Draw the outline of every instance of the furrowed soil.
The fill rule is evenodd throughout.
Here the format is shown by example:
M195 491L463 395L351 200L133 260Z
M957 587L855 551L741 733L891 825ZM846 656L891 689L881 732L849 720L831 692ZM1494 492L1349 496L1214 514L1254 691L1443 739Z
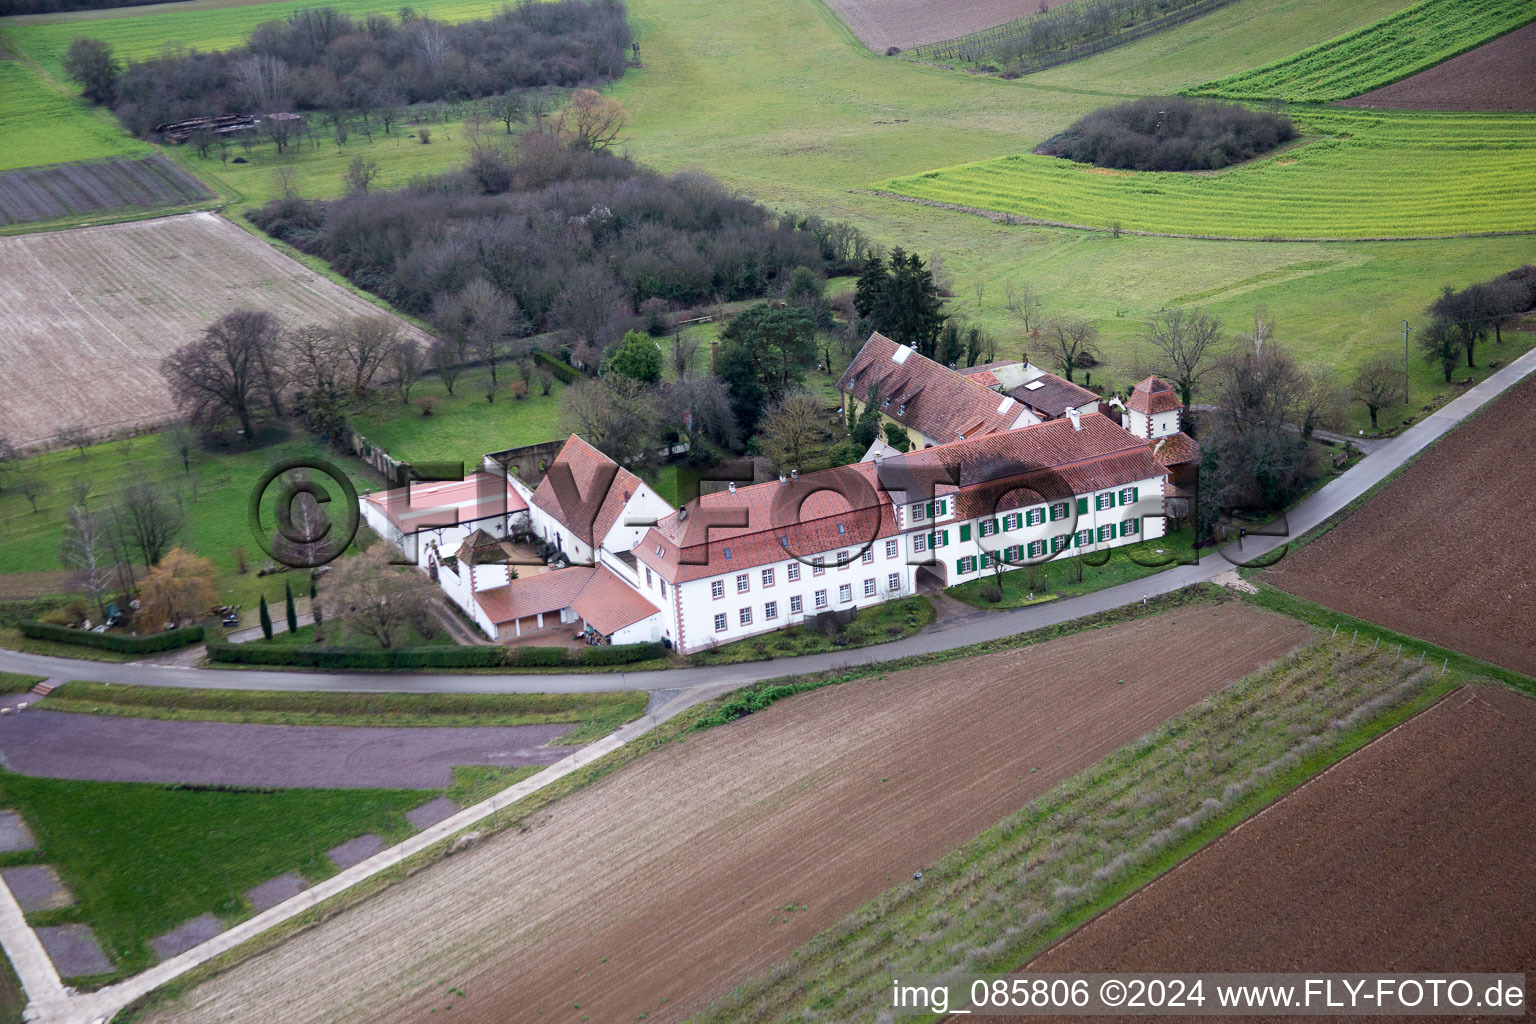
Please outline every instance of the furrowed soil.
M65 426L82 425L96 433L125 430L166 420L174 413L173 403L157 367L169 351L195 339L213 320L240 307L271 311L282 323L332 323L342 317L381 310L212 213L196 214L65 231L0 238L0 379L7 385L0 397L0 432L21 446L47 441Z
M1536 376L1512 388L1492 407L1439 442L1375 496L1336 527L1266 571L1261 578L1282 589L1343 612L1527 674L1536 674L1536 576L1532 576L1528 534L1520 517L1509 513L1528 504L1536 486ZM1485 343L1478 348L1483 359L1497 358L1497 345Z
M1047 950L1022 968L1030 972L1436 972L1536 973L1536 788L1536 701L1502 688L1464 687L1292 793ZM1254 1016L1243 1021L1297 1019Z
M1536 111L1536 34L1536 21L1475 49L1401 81L1341 102L1342 106L1425 110L1492 111Z
M1066 0L979 0L959 4L951 0L828 0L829 5L864 44L882 54L892 45L905 49L922 44L955 38L1034 14L1058 5Z
M523 823L143 1015L156 1022L418 1022L452 1004L451 1019L463 1022L680 1020L752 975L763 972L836 920L1059 783L1189 706L1304 642L1310 631L1295 621L1235 604L1189 608L1006 652L827 687L665 747L543 811Z

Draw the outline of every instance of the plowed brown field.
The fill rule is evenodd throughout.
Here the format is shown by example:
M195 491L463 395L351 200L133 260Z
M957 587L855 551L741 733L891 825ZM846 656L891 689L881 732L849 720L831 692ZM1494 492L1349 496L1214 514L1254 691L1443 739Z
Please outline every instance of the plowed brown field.
M1536 977L1536 702L1504 689L1464 688L1345 760L1041 954L1025 967L1030 972L1520 972Z
M1066 0L993 0L968 0L964 3L953 0L829 0L830 6L866 46L883 53L892 45L905 49L926 43L955 38L1021 18L1058 5Z
M1536 578L1529 553L1530 533L1525 512L1536 489L1536 382L1536 375L1507 392L1496 404L1443 439L1344 522L1264 573L1264 579L1290 592L1347 613L1528 674L1536 674Z
M459 855L155 1010L145 1019L162 1022L388 1022L448 1019L463 1022L677 1020L751 975L764 971L834 921L1055 785L1208 695L1303 642L1309 631L1297 622L1235 604L1189 608L1012 651L852 682L800 696L738 722L670 745L541 812L524 828Z
M283 323L332 322L344 316L377 311L370 303L314 272L226 220L208 213L0 239L0 382L0 432L20 446L48 440L62 428L79 424L99 433L167 420L175 410L157 367L165 354L193 339L213 320L240 307L272 311Z
M1536 23L1532 23L1457 57L1398 82L1342 102L1344 106L1425 110L1536 111Z

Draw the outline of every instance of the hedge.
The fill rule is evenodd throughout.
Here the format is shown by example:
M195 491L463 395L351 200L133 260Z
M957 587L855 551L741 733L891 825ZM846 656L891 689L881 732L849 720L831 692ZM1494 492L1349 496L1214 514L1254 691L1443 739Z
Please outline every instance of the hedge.
M199 624L148 635L122 635L81 630L39 621L24 621L18 624L21 632L28 637L97 648L124 654L144 654L180 648L200 642L204 639L204 628Z
M536 352L535 359L550 370L562 383L568 384L580 378L582 374L573 367L544 352Z
M208 644L209 660L222 663L333 669L374 669L521 667L559 667L571 665L610 666L661 657L663 649L659 642L582 649L575 657L563 647L440 646L399 648L391 650L326 646L268 645L260 642L238 643L215 641Z

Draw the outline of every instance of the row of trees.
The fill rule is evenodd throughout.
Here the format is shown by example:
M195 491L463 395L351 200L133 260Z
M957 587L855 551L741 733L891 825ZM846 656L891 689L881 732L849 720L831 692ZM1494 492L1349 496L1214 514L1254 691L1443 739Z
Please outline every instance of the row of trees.
M276 237L327 260L350 280L408 312L430 318L445 334L464 330L463 310L475 308L469 324L483 323L507 340L557 331L577 362L593 370L630 328L649 299L676 306L759 297L783 287L791 270L803 266L816 278L866 253L868 242L855 230L809 218L775 215L757 204L730 196L714 180L692 172L665 177L577 138L537 132L522 135L514 149L480 140L467 167L393 191L370 191L327 203L285 196L250 214L252 220Z
M124 64L105 41L76 37L66 54L64 68L90 100L110 107L136 134L148 134L159 124L230 113L258 114L299 111L382 113L418 103L502 96L509 121L525 113L524 91L541 87L568 88L611 81L622 75L632 39L621 0L557 0L509 5L490 18L450 24L414 15L407 7L398 19L380 13L356 19L333 8L309 8L257 26L244 46L225 51L166 51L146 60Z
M1428 361L1441 367L1446 382L1450 384L1454 370L1464 356L1468 368L1475 368L1475 346L1492 334L1497 344L1502 342L1502 329L1513 326L1521 316L1536 306L1536 267L1524 266L1488 281L1473 284L1459 291L1447 285L1425 311L1432 321L1420 334L1420 344Z

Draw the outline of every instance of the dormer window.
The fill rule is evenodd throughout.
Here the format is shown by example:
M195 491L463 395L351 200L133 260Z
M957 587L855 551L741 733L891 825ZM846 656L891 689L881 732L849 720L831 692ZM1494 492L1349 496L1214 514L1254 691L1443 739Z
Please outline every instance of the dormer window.
M845 524L839 523L837 526L838 533L841 535L846 535L847 532Z
M723 550L724 558L729 561L732 557L732 552L730 547L726 546Z

